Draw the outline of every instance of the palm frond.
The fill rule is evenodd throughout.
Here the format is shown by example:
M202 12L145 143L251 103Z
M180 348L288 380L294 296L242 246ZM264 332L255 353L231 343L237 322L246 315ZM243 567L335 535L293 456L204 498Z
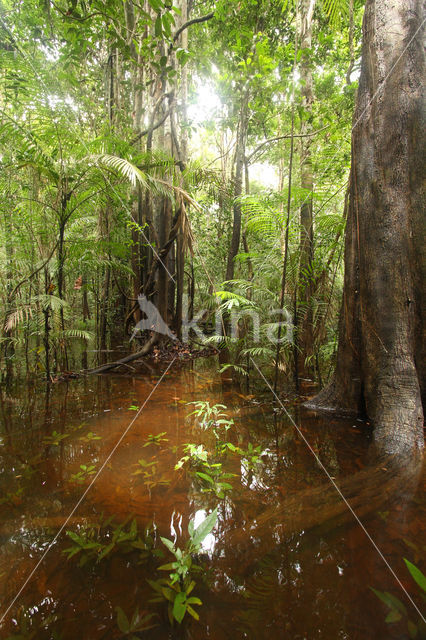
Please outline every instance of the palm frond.
M4 326L4 331L7 333L15 328L19 324L33 317L33 311L31 305L25 305L9 313L6 319Z

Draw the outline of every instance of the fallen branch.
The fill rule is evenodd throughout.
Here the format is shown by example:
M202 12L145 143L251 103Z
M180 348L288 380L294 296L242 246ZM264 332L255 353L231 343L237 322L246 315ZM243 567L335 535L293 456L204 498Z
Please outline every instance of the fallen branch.
M96 368L83 372L88 375L93 374L104 373L111 370L116 368L122 365L126 365L130 362L147 355L151 352L153 348L159 339L159 334L154 333L151 337L138 352L129 355L121 359L111 363L107 363Z

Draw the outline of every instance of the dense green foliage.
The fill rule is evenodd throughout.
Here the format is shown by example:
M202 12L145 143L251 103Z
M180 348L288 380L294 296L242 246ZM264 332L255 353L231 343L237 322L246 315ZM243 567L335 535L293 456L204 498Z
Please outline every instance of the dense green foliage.
M309 351L299 354L308 369L322 379L328 375L335 347L338 311L342 285L342 233L344 226L344 200L350 156L350 126L356 86L362 6L339 1L318 3L311 19L312 47L302 48L305 3L260 0L248 2L207 2L194 8L184 1L173 7L159 0L142 3L81 1L55 3L26 0L3 4L0 15L0 192L2 365L8 372L24 353L27 371L45 372L70 369L69 345L94 340L96 348L105 349L112 341L127 339L139 318L135 298L142 292L155 302L166 321L179 334L179 319L189 305L189 315L205 308L203 327L212 329L218 303L225 311L256 312L261 319L260 338L253 334L252 322L241 317L235 334L209 339L232 347L234 371L247 374L249 354L269 363L276 352L268 337L274 334L279 318L272 312L283 306L294 327L296 340L284 340L280 355L282 368L293 371L298 332L308 316L313 338ZM304 264L300 209L309 199L313 209L311 259ZM303 94L307 66L313 77L313 99L307 105ZM301 174L305 162L311 164L312 188L304 189ZM280 305L281 270L284 256L287 270L285 291ZM233 281L226 283L227 265L232 264ZM237 234L237 254L231 252L233 235Z

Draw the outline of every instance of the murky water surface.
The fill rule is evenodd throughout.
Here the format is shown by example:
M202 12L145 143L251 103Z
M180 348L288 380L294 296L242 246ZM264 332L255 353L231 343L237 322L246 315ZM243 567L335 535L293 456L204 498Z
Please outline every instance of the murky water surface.
M223 387L213 360L202 360L169 372L159 386L153 390L167 364L138 377L93 377L50 386L2 388L0 396L0 610L2 616L19 593L0 626L0 637L76 640L129 638L117 626L117 606L130 618L136 610L156 614L150 621L157 626L137 636L161 640L176 637L203 639L347 639L408 638L406 619L387 625L384 620L389 611L368 587L390 592L403 602L411 619L417 621L414 609L287 416L274 411L267 396L249 394L231 387ZM402 560L406 556L425 571L425 522L424 477L417 466L374 459L371 442L362 424L315 417L288 403L289 410L330 475L340 487L380 549L420 608L423 604ZM166 604L150 602L155 594L148 582L168 575L157 567L171 559L159 536L165 536L181 547L186 543L188 522L195 517L197 524L217 506L219 515L214 531L205 540L197 560L204 572L194 574L196 585L193 592L204 604L195 606L201 619L170 629ZM234 424L228 432L229 443L248 453L229 450L222 462L221 474L213 483L195 473L203 467L186 465L175 471L186 443L203 444L214 464L216 442L213 433L204 431L186 403L199 400L224 404ZM150 525L149 551L116 546L102 560L78 566L82 551L69 560L64 552L73 542L67 532L103 536L125 521L127 533L134 517L141 540ZM127 433L82 501L77 503L127 428ZM249 452L250 447L260 447L259 458ZM137 410L149 398L140 416ZM19 591L37 566L23 591ZM107 529L104 521L115 518Z

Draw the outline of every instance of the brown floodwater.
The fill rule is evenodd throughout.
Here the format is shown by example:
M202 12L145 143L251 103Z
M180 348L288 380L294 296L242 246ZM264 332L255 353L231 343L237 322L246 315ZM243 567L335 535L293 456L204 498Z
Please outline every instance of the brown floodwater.
M306 445L303 434L420 610L425 604L402 559L407 557L425 572L425 477L420 460L377 459L369 430L361 421L341 421L307 412L291 400L285 405L300 428L300 433L282 411L273 408L270 396L262 389L249 393L221 381L214 359L201 359L170 370L155 389L167 365L163 363L145 375L89 377L53 385L17 383L0 389L0 637L75 640L119 639L126 637L117 624L116 606L131 617L136 609L152 614L155 627L135 637L163 640L170 638L214 639L360 639L408 638L407 617L417 624L419 616L379 554ZM170 561L160 536L165 536L183 548L190 519L198 523L217 506L217 525L205 540L197 561L203 571L194 575L200 620L169 627L166 604L151 602L154 592L147 581L167 576L157 566ZM233 423L227 439L242 450L260 446L258 461L230 450L222 462L230 487L220 496L185 466L175 471L186 443L201 444L214 454L215 440L211 432L201 429L198 417L189 415L194 401L224 404ZM142 557L138 551L114 550L102 560L79 566L80 553L69 560L64 552L72 543L66 532L103 531L109 517L115 518L110 528L135 518L140 534L150 525L152 549ZM385 623L388 610L369 587L392 593L408 610L399 622ZM133 424L81 502L75 506L133 419ZM141 407L152 392L139 417L134 407ZM160 548L166 553L162 559L156 556Z

